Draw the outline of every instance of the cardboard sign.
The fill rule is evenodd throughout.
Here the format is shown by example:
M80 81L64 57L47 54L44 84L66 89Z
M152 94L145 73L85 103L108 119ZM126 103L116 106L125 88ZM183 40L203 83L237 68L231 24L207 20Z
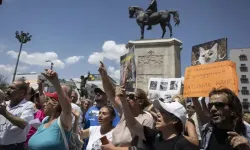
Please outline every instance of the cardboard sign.
M225 87L230 89L238 95L238 79L236 71L236 65L234 62L230 61L220 61L222 62L217 62L209 64L194 66L193 66L186 68L185 74L184 87L184 97L208 97L210 91L214 88Z

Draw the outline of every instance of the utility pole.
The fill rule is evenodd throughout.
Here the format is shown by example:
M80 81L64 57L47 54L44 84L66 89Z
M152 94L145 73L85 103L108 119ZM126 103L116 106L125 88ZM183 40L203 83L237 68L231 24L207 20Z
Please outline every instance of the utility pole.
M21 31L20 35L18 31L16 31L16 37L20 43L20 47L19 52L17 59L17 60L14 72L12 82L16 81L15 80L16 73L20 57L20 56L22 49L23 44L24 44L30 41L32 36L33 35L28 34L30 33L25 33L22 31Z

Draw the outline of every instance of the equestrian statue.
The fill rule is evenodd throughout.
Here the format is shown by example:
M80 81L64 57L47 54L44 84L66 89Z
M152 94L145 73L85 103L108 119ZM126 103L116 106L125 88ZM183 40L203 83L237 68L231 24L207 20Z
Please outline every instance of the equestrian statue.
M163 32L162 33L162 37L160 38L164 38L166 31L166 27L167 25L170 31L170 39L172 36L172 25L170 24L171 14L173 15L173 20L174 18L175 25L179 25L180 23L179 15L178 11L173 11L175 10L170 11L166 10L162 11L157 11L157 4L156 0L151 0L151 2L149 6L145 11L141 8L137 6L130 6L129 9L129 17L132 18L136 18L136 21L139 26L140 26L141 32L141 39L144 39L144 30L145 26L148 26L147 30L151 30L153 25L161 24L160 25L161 27Z

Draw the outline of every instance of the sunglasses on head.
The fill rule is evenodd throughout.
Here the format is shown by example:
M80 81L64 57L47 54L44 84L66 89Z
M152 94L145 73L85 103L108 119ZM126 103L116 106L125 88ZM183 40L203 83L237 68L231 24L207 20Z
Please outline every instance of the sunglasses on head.
M214 106L217 108L224 108L226 106L231 106L229 104L221 102L216 102L214 103L208 103L208 109L210 109Z

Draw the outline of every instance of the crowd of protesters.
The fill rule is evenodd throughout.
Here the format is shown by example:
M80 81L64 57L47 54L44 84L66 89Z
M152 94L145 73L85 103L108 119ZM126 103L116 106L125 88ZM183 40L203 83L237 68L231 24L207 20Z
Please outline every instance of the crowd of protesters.
M52 93L48 93L44 92L44 83L38 80L38 89L31 88L25 80L16 80L8 87L6 91L0 91L0 150L80 150L84 149L89 150L193 150L250 150L250 132L249 117L243 113L241 102L234 92L227 88L222 88L212 89L209 95L209 103L205 102L204 98L199 98L195 97L184 99L182 95L174 95L172 99L167 102L161 99L149 100L146 92L141 89L137 89L133 92L127 92L123 86L114 86L110 80L105 67L101 62L99 69L102 80L103 88L98 88L94 89L96 97L93 101L88 99L79 98L76 92L69 85L61 85L58 78L58 74L52 70L46 70L43 74L48 81L52 84L56 92ZM80 103L76 102L80 99Z

